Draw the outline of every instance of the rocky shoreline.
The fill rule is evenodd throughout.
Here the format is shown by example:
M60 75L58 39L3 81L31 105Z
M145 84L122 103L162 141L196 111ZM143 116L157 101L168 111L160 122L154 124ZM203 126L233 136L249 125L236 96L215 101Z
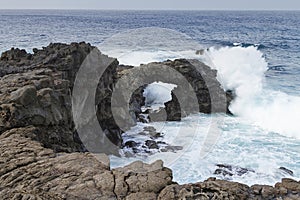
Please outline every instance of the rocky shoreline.
M151 164L136 162L124 167L116 169L110 169L108 154L118 154L118 148L135 145L129 143L125 144L122 139L123 130L115 122L111 106L112 89L119 79L126 76L133 68L129 66L121 66L116 59L105 57L111 61L100 80L90 80L87 86L94 81L98 81L96 97L96 106L97 120L106 134L84 140L78 133L73 120L71 95L78 70L85 59L96 48L84 42L69 44L52 44L40 50L34 49L34 54L30 54L23 50L13 49L2 54L0 60L0 151L1 155L0 170L0 199L150 199L291 199L300 199L300 181L285 178L274 186L258 185L248 186L243 184L212 178L202 182L192 184L180 185L172 181L172 171L164 166L161 160ZM229 112L228 105L235 95L230 91L225 92L216 80L216 72L200 62L182 59L159 63L151 63L143 67L170 67L183 75L189 82L195 94L195 100L199 106L196 110L188 105L184 106L178 103L192 97L188 94L180 96L176 94L184 93L183 88L178 87L172 91L172 100L165 103L165 109L157 113L148 110L146 114L141 108L145 105L145 100L142 94L146 84L136 89L129 100L129 111L131 118L130 127L138 121L180 120L183 112L187 115L196 112ZM99 145L107 152L88 152L87 145ZM172 76L168 82L179 85ZM150 148L155 144L149 140L146 145ZM109 148L107 138L116 148ZM89 126L89 120L80 126ZM203 78L200 74L207 74ZM119 111L123 113L121 105Z

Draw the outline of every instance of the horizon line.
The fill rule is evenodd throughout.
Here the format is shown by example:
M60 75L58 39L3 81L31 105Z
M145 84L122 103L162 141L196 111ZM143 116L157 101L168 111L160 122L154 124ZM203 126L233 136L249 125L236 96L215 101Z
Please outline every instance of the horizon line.
M35 11L39 10L43 10L70 11L300 11L300 9L100 9L82 8L0 8L0 10L35 10Z

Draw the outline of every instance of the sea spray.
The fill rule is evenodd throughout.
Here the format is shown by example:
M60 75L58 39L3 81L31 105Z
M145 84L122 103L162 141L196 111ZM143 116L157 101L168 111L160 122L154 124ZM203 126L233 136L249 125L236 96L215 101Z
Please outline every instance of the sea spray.
M272 185L283 177L290 177L280 171L279 167L284 166L294 171L295 177L300 177L300 164L296 161L300 159L299 144L294 138L299 138L299 125L297 121L300 107L299 98L269 88L265 81L265 75L268 65L262 52L254 46L244 47L237 47L210 48L202 56L196 55L194 50L178 51L161 51L157 52L137 51L130 51L129 55L123 55L123 63L139 66L145 59L149 62L162 61L169 59L183 58L198 59L218 70L218 79L225 89L234 90L237 96L230 108L235 117L220 115L207 115L203 114L193 115L183 119L182 122L152 123L146 125L153 126L159 131L165 133L162 140L173 145L182 145L189 139L190 128L196 127L198 133L192 144L184 148L183 152L171 153L156 153L152 155L137 156L133 158L118 158L112 157L112 167L122 166L135 160L142 160L146 162L151 162L158 159L162 159L168 167L172 168L174 175L174 180L180 183L198 182L214 175L215 164L222 163L251 168L256 172L240 176L227 177L227 179L237 181L251 185L256 183ZM223 123L219 124L219 130L223 133L216 145L204 160L199 158L199 151L202 147L204 138L212 119L223 117ZM152 83L143 95L156 105L162 105L163 101L169 100L172 88L162 83ZM146 124L139 124L130 131L124 134L125 139L140 141L137 134ZM179 128L186 130L184 135L178 136L177 132ZM293 136L288 139L284 136ZM173 140L176 135L176 141ZM220 176L216 177L225 178Z
M212 67L218 70L218 78L225 89L235 90L236 98L230 107L230 110L236 115L252 121L264 129L287 136L300 138L300 124L297 122L300 116L300 97L292 96L279 91L275 91L268 88L264 81L266 71L268 65L264 58L262 53L254 45L246 48L240 47L224 47L219 49L211 48L207 54L210 58L213 64Z

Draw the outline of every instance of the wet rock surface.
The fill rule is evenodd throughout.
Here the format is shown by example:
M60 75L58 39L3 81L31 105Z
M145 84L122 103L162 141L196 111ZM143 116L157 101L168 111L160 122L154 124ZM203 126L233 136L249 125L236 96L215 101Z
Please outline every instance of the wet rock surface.
M241 176L250 173L255 173L255 171L253 169L245 168L237 166L228 165L224 164L217 164L216 166L217 168L214 173L215 174L217 175L221 175L225 177L228 176L235 176L233 175Z
M177 59L173 61L170 61L150 63L146 65L142 65L139 67L154 69L159 68L163 69L164 67L173 69L173 73L168 75L167 71L161 79L160 74L157 74L153 69L153 76L157 76L157 80L164 80L169 83L176 85L178 86L171 91L172 100L164 103L165 107L157 111L149 109L143 112L142 113L147 115L148 121L156 122L159 121L179 121L190 114L199 112L204 113L219 113L217 112L231 114L228 108L230 103L234 98L234 91L224 91L217 79L217 71L212 69L208 66L197 60ZM145 102L141 102L143 107ZM165 78L169 76L169 79Z
M221 112L230 113L228 107L233 98L233 94L230 92L225 92L216 78L217 74L217 71L212 69L198 60L193 60L180 59L172 61L167 61L162 63L178 71L191 86L193 90L189 91L185 88L176 87L172 92L172 100L165 103L165 110L167 114L167 121L178 121L181 117L185 117L191 113L199 112L206 113L214 113ZM198 109L192 108L190 104L194 103L190 100L194 98L193 95L196 97L196 105L198 105ZM178 93L185 93L184 100L178 99ZM189 105L185 107L181 106L182 102L183 101L189 102ZM184 113L184 116L181 114Z
M284 167L280 167L279 169L284 172L292 176L293 176L294 172L291 170Z
M183 148L182 146L174 146L163 141L163 139L164 133L158 132L157 131L154 127L150 126L145 126L142 131L137 133L138 136L126 135L126 132L124 135L124 147L123 151L125 155L125 156L130 157L142 156L149 155L162 152L171 152L175 153L184 149Z
M71 110L72 105L71 94L77 72L85 57L95 48L85 43L73 43L69 45L63 44L52 44L40 50L34 48L34 54L28 54L23 50L13 49L2 54L0 62L0 199L26 199L30 200L41 199L98 199L102 200L115 199L135 200L140 199L160 199L164 200L177 199L300 199L300 182L292 179L284 179L274 187L261 185L248 186L243 184L211 178L203 182L181 185L173 182L172 171L164 166L162 161L157 161L151 164L135 162L127 166L115 169L110 169L108 156L104 154L86 152L86 149L76 131ZM101 78L97 87L96 104L99 123L103 125L109 138L118 146L123 144L121 136L122 132L113 120L113 115L107 107L110 102L111 88L119 77L125 74L124 69L119 71L117 60L106 57L112 61L108 69ZM182 147L173 147L158 140L163 135L149 126L144 131L149 138L147 142L148 149L162 146L173 151L178 151ZM142 103L143 99L140 95L132 109L134 115ZM125 145L132 148L139 144L133 141L126 141ZM96 140L95 143L99 144L103 140ZM131 67L122 67L129 71ZM115 153L111 150L104 153ZM124 74L118 74L122 70Z

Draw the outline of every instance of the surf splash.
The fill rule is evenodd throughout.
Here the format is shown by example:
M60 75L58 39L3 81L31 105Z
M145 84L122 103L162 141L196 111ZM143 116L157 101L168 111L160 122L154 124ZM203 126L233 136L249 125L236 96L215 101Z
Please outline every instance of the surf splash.
M202 55L195 55L196 50L174 51L168 50L155 52L143 50L139 51L132 49L127 51L127 54L111 51L110 53L115 57L119 57L122 64L138 66L147 62L159 62L171 59L185 58L192 59L198 59L218 71L218 79L225 90L234 90L236 94L236 98L230 107L231 112L235 115L249 120L254 124L268 131L295 138L300 139L300 124L297 122L300 116L300 97L290 95L269 87L266 82L265 74L268 69L268 64L265 59L263 54L256 45L252 46L244 47L239 46L218 48L212 47ZM160 102L161 104L167 100L166 94L170 93L171 89L162 84L155 84L148 87L147 92L145 96L154 101L161 99L165 100ZM204 47L199 44L198 47Z
M184 146L183 151L178 153L160 152L151 155L147 154L129 158L125 157L121 158L111 157L111 167L123 166L135 160L141 160L145 162L152 162L158 159L162 159L167 167L173 170L175 181L181 183L198 182L214 175L215 164L220 163L250 168L256 172L241 176L234 176L229 179L251 185L258 182L262 184L273 184L283 177L290 177L277 169L282 166L294 170L294 177L300 177L299 148L300 144L299 137L300 124L296 121L300 112L300 97L289 95L280 91L276 88L267 84L265 75L268 69L268 65L258 45L233 45L226 47L208 47L200 44L181 34L172 31L165 34L166 29L153 31L161 34L150 34L155 37L149 39L149 29L134 30L134 37L131 36L131 32L120 34L99 46L104 53L117 58L121 64L132 65L138 67L142 64L153 62L160 62L179 58L198 59L218 71L218 78L224 89L235 90L236 97L230 108L234 116L197 114L185 118L180 122L160 122L145 124L140 123L124 134L124 140L133 140L137 142L141 141L137 133L141 131L145 126L152 126L164 134L163 141L173 145L179 145ZM170 100L170 93L174 86L167 85L162 83L153 83L148 86L144 94L147 100L148 106L162 106L164 102ZM222 133L215 146L205 158L200 158L199 153L209 127L212 121L218 118L222 118L216 128ZM177 135L179 127L185 134ZM196 128L197 136L191 134ZM196 51L202 49L201 54L196 54ZM182 145L192 140L192 144ZM136 39L132 44L132 37ZM170 41L170 37L177 40Z
M212 62L212 67L218 70L218 78L224 88L234 90L237 96L237 97L229 109L236 115L242 117L251 121L255 124L268 131L278 133L290 137L294 137L300 139L300 124L297 122L300 116L300 97L289 95L271 88L266 85L265 78L265 74L268 69L268 65L262 53L254 46L249 47L224 47L219 49L211 48L208 54Z

